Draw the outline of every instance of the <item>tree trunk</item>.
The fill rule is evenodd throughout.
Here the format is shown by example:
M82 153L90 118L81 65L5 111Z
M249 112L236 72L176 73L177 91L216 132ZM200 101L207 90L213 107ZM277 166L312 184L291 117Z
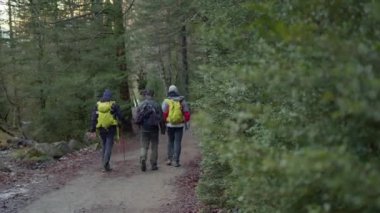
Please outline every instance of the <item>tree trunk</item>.
M188 96L189 94L189 76L188 61L187 38L187 34L186 25L183 25L181 28L181 49L182 59L182 63L183 69L182 67L184 81L184 85L185 95Z
M13 105L14 109L12 126L15 128L20 128L21 124L21 105L19 95L19 91L17 83L17 75L13 74L12 78L14 86L13 93L14 97L12 102L9 102ZM16 71L15 65L15 61L16 61L14 56L15 50L14 52L15 46L14 39L13 20L12 7L11 0L8 0L8 18L9 32L9 36L10 46L12 50L11 53L12 54L11 61L12 71Z
M129 106L132 106L132 101L129 89L129 84L127 71L126 54L125 42L124 37L125 29L123 11L123 0L114 0L115 16L114 20L115 22L115 31L114 33L117 40L116 49L116 58L120 72L122 72L125 77L120 83L119 87L120 97L122 100L127 102ZM124 113L127 122L124 127L127 132L133 133L132 122L132 112L131 107L126 111Z
M14 37L13 24L12 9L11 0L8 0L8 21L9 29L10 43L10 47L12 48L16 47L14 45Z
M161 79L163 79L164 85L165 89L168 81L169 81L166 74L167 73L166 70L164 60L164 58L161 46L161 41L159 36L157 36L158 53L158 58L160 66L160 69L158 69L162 72L159 72L159 75Z

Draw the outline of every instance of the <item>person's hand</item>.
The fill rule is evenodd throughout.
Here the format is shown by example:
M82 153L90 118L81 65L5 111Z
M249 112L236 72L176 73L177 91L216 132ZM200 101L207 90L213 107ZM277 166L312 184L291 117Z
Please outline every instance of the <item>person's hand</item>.
M93 140L97 139L96 138L96 132L88 132L87 135L88 139Z
M129 123L128 122L127 120L123 118L121 126L123 127L127 127Z

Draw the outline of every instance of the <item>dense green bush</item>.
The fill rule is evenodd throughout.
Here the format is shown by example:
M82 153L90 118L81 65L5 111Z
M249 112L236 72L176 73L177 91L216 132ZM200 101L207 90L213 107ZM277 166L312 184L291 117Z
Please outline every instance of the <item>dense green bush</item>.
M199 62L198 82L193 84L193 92L202 113L197 118L201 131L204 171L198 190L199 197L207 204L224 204L219 206L230 209L236 208L243 212L380 212L380 176L379 172L380 104L380 40L380 3L368 0L331 1L327 0L299 1L239 1L225 0L212 2L196 1L194 7L198 8L201 19L197 25L197 38L208 59ZM214 164L226 167L224 176L220 177L220 167L210 168ZM214 179L223 184L214 185L217 189L210 187ZM209 199L215 196L219 201Z

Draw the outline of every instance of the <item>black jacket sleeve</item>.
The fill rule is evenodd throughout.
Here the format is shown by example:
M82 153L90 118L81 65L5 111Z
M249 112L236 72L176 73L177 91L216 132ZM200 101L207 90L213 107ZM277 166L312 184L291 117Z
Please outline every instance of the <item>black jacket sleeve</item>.
M96 130L97 121L98 117L97 106L95 106L92 111L91 116L91 123L90 132L95 132Z
M156 109L158 113L159 113L161 117L159 125L161 133L164 134L165 134L166 128L166 127L165 123L162 109L160 105L158 104L156 104Z
M121 110L119 106L120 105L114 104L113 103L111 110L111 115L112 113L119 122L120 123L121 123L124 127L127 122L123 116L121 112Z

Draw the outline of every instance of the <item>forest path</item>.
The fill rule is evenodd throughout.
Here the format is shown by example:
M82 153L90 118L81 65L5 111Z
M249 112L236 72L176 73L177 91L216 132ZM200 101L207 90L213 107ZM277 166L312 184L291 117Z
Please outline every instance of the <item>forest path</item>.
M95 165L86 169L80 170L80 175L67 183L60 189L46 194L31 203L21 210L22 213L71 213L88 212L95 213L99 212L116 213L126 212L131 213L135 212L140 213L160 212L163 207L170 205L175 201L178 192L175 183L175 178L185 173L186 170L191 161L200 155L197 142L190 131L186 131L182 143L181 162L182 166L177 168L172 166L165 165L167 141L167 136L160 136L158 171L152 171L148 162L146 172L140 171L139 160L140 147L138 141L131 142L135 144L128 144L125 159L123 154L120 150L121 146L114 146L114 150L111 161L113 171L109 173L102 173L99 165ZM99 159L94 159L94 162L99 162Z

